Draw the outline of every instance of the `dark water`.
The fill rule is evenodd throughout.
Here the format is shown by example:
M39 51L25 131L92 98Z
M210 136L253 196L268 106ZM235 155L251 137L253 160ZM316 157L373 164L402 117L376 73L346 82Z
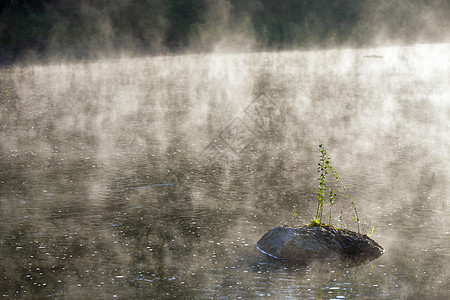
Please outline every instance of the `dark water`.
M450 296L450 199L449 144L450 90L449 45L424 45L415 47L302 53L295 52L126 59L91 63L20 67L0 71L0 290L3 297L68 298L240 298L387 298L443 299ZM318 144L326 145L332 163L355 199L359 214L366 223L364 230L385 248L386 254L371 262L354 266L336 262L312 262L299 265L288 265L270 260L256 250L255 244L266 231L279 224L300 225L307 223L316 210ZM342 209L343 226L356 230L356 225L350 220L352 209L343 192L339 190L332 221L336 227ZM299 217L292 217L294 207Z

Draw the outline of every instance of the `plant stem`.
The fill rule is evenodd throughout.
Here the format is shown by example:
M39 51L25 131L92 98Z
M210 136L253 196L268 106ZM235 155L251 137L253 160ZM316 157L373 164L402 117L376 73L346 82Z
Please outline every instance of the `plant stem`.
M336 179L340 184L343 190L345 191L347 198L349 198L351 202L352 208L353 206L354 214L355 218L352 218L357 225L358 227L358 234L360 231L360 227L359 225L360 221L357 210L356 206L353 199L349 193L348 189L346 188L344 184L340 178L337 174L337 173L332 166L328 166L330 167L330 169L335 176Z
M348 190L334 169L330 164L330 159L327 155L325 147L321 143L319 146L319 150L321 154L320 160L318 164L317 172L320 174L318 178L319 182L318 197L317 195L318 203L315 218L319 220L321 224L323 215L323 210L328 188L326 182L326 175L328 174L328 170L332 172L335 177L336 181L339 182L346 195L350 200L353 210L353 215L352 219L357 225L358 229L358 233L360 233L360 221L355 203L353 199L350 195ZM336 195L332 189L330 189L329 197L330 207L330 219L329 223L331 226L332 216L332 206L334 203L334 199ZM342 210L340 219L342 225Z

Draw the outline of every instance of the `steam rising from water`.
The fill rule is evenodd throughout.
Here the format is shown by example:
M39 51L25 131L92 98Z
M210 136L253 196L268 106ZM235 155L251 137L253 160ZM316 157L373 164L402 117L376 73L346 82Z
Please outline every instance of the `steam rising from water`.
M18 117L37 122L43 121L54 132L68 132L93 135L101 140L110 138L121 132L121 122L138 115L147 118L147 128L140 128L149 136L154 136L162 145L175 128L182 131L185 138L200 149L209 141L204 135L208 129L209 134L220 131L259 94L274 90L283 91L280 106L287 108L291 115L287 126L293 126L294 122L303 122L303 128L290 128L285 139L290 139L295 131L309 129L319 141L331 133L322 129L322 125L330 125L334 136L342 141L358 138L359 147L369 144L375 134L379 139L407 126L410 133L419 134L430 143L440 140L446 140L448 109L446 98L448 94L448 44L356 50L335 50L311 52L291 52L248 54L219 54L109 60L87 63L71 64L37 65L13 69L14 90L9 86L10 92L17 92L18 99L16 103ZM346 119L339 127L331 126L334 118ZM14 114L5 114L6 123L17 119ZM9 136L11 147L18 147L13 135ZM26 130L31 136L43 126ZM430 111L425 113L419 108L426 104ZM170 114L178 114L175 124L167 124L174 121ZM430 119L434 120L432 127L424 126ZM336 102L347 104L336 108ZM316 102L319 98L325 106ZM445 157L447 151L441 151Z
M1 180L19 182L5 188L2 202L7 204L2 216L12 224L22 222L23 207L17 208L11 199L29 201L13 191L21 185L33 200L40 188L48 199L56 192L64 203L50 204L67 208L69 227L78 228L88 237L96 229L106 242L113 244L115 231L124 228L147 228L143 236L161 248L157 254L149 254L152 270L177 265L179 248L196 259L183 272L204 274L203 284L213 288L215 282L205 270L214 268L214 261L204 262L202 249L212 249L227 259L246 251L227 247L236 240L236 230L242 235L245 245L253 244L272 225L299 222L291 219L291 208L296 205L302 222L310 217L314 208L316 146L321 143L326 145L333 164L353 194L360 212L370 227L375 225L375 239L387 250L382 263L405 267L414 262L399 260L399 241L406 244L412 256L423 255L425 242L434 253L433 265L440 282L425 282L426 289L438 288L443 294L448 281L448 247L444 246L442 236L430 237L430 233L448 233L448 184L450 93L449 44L437 44L354 50L350 49L307 52L287 52L239 54L216 54L106 60L87 63L17 66L2 72L0 151L5 172L21 175ZM230 159L221 173L209 172L204 151L238 117L256 135L243 151L224 150ZM281 113L283 122L271 125L277 134L259 131L247 109L261 95L267 96ZM76 214L70 215L71 201L82 204L75 207L90 216L89 209L97 213L117 206L112 228L90 227L88 218L78 222ZM193 211L197 222L212 222L206 231L198 230L198 247L189 248L189 240L175 224L187 221ZM43 221L34 225L46 236L59 235L52 221L57 213L36 202L33 207ZM111 247L126 270L132 273L130 248L116 243ZM177 190L160 193L148 183L176 182ZM215 249L210 246L215 233L221 238ZM129 234L132 246L139 238L124 229ZM348 209L347 205L338 203L336 211ZM135 218L120 215L127 208ZM84 197L75 196L81 184ZM42 173L18 171L25 167ZM412 240L417 235L426 241ZM247 285L253 277L244 277ZM155 225L164 233L154 232ZM60 163L68 167L59 170Z
M444 167L448 159L449 73L448 44L353 50L336 50L309 52L288 52L245 54L218 54L109 60L75 64L35 65L11 69L10 77L14 81L4 83L13 99L8 99L2 115L2 151L28 151L31 147L38 156L49 157L54 147L46 137L90 137L97 148L93 155L100 159L112 156L119 152L122 143L127 143L128 147L148 147L150 143L158 148L159 153L165 153L175 138L182 144L190 159L199 163L204 148L259 95L266 94L271 96L286 117L281 146L288 154L291 165L305 160L305 152L297 148L299 139L310 148L320 143L328 144L333 158L345 168L356 168L371 174L377 170L386 170L395 155L387 145L407 147L405 156L410 158L409 165L416 165L420 169L426 165L447 180L448 174ZM359 164L358 159L361 155L371 156L381 150L384 156L373 165ZM436 153L435 161L422 161L423 153ZM409 182L413 178L396 174L397 184L402 184L403 177Z
M96 150L92 155L101 161L120 153L122 147L145 149L155 147L155 155L170 152L175 139L178 151L185 152L188 158L201 168L203 151L235 118L241 116L248 105L259 95L268 94L286 117L279 146L288 158L290 165L304 164L306 160L312 160L304 149L298 149L299 143L310 150L320 143L328 144L332 156L344 171L353 168L381 183L386 184L385 169L400 158L408 160L408 169L414 166L419 170L426 169L445 181L449 179L444 167L449 158L448 148L449 84L449 44L353 50L336 50L309 52L287 52L244 54L218 54L108 60L76 64L34 65L12 69L10 75L13 81L5 84L12 99L8 99L6 105L12 106L2 114L2 151L33 151L37 156L48 157L54 154L53 138L60 139L90 137ZM397 190L420 184L421 177L402 174L390 174ZM382 156L368 165L361 156L373 157L375 153ZM258 139L253 149L262 150L262 140ZM429 153L434 153L432 161L424 161ZM399 146L403 153L394 153ZM357 183L357 177L348 179Z

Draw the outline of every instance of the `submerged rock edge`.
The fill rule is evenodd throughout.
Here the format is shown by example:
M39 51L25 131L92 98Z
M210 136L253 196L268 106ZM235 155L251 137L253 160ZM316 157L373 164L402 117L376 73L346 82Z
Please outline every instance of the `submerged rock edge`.
M335 260L348 257L363 256L374 259L382 255L385 251L383 247L366 235L358 233L345 229L337 229L330 227L306 227L294 228L286 226L276 226L267 232L257 243L257 249L264 254L276 259L285 260Z

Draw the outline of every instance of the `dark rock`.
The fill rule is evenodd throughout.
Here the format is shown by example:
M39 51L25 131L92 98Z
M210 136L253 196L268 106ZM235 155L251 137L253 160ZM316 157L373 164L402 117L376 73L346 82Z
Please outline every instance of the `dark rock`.
M330 227L309 227L293 228L286 226L278 226L267 232L257 243L257 247L260 251L269 256L277 259L288 260L298 260L327 259L334 260L339 258L352 257L364 255L373 259L383 254L385 250L380 245L366 235L358 233L345 229L337 229Z

